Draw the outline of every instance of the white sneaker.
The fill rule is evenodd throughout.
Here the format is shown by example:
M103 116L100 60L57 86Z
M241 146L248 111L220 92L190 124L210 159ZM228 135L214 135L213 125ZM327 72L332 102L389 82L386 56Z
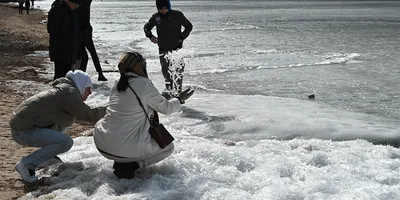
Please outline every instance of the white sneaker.
M42 163L37 166L37 169L41 169L58 163L63 163L63 161L57 156L54 157Z
M28 168L26 168L21 160L16 164L15 168L16 170L20 175L22 180L30 183L37 181L39 179L34 175L30 175Z

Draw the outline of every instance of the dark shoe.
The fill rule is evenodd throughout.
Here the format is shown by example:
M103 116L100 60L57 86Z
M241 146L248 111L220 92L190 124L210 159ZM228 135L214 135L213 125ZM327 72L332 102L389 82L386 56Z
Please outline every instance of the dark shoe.
M51 166L52 165L58 164L59 163L63 163L63 161L57 156L54 157L42 163L37 166L37 169L40 169Z
M99 81L108 81L108 79L102 74L104 73L99 73L98 80Z
M38 180L38 178L39 177L35 176L35 171L27 168L23 163L21 159L15 166L16 171L20 174L22 180L27 182L32 183Z
M118 179L130 179L134 178L135 174L135 171L140 168L139 164L137 162L123 163L114 162L113 169L114 169L113 173L117 176Z

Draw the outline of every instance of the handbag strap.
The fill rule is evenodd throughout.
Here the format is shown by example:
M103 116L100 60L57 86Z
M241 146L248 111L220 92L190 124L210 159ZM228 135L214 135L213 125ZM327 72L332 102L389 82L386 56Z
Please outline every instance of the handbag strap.
M153 127L154 123L152 123L149 116L148 115L148 114L145 109L140 99L137 94L129 84L128 85L128 86L135 95L140 105L145 113L147 118L149 122L151 127ZM157 112L154 112L154 118L158 118L158 116ZM159 119L155 119L152 121L156 120L156 123L159 123L157 122L158 120Z

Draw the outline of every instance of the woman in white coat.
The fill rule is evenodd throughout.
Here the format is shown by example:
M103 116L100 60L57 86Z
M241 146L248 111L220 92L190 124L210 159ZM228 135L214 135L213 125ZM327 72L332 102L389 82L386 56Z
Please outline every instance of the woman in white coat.
M158 162L166 158L171 155L174 149L173 142L162 149L152 138L149 133L150 123L145 113L151 118L155 111L164 114L170 114L179 111L182 103L192 95L194 91L189 89L184 91L176 98L168 100L163 97L148 78L145 59L138 52L127 52L122 55L118 66L120 73L120 80L113 85L105 117L98 121L95 126L94 133L94 139L96 147L103 156L114 161L113 169L115 175L119 178L124 178L128 179L133 178L136 170ZM144 111L138 100L143 104Z

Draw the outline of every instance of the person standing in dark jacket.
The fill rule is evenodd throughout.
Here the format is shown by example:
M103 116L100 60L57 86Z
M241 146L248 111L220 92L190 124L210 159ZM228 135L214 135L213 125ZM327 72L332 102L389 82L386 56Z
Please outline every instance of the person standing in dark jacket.
M25 6L27 14L29 14L30 4L30 0L25 0Z
M98 72L98 81L107 81L106 77L104 76L96 50L93 42L92 35L93 29L90 23L90 7L93 0L83 0L79 7L77 11L79 19L79 35L80 41L78 53L78 60L77 64L80 70L86 71L88 62L88 55L85 49L89 50L92 59L97 72Z
M48 16L47 30L50 36L49 43L49 52L50 60L54 62L55 70L54 76L54 80L61 77L64 77L69 70L75 69L75 65L77 58L78 49L79 45L78 34L78 16L76 10L79 6L81 0L57 0L54 1L50 10Z
M180 66L173 70L177 71L171 71L170 67L173 63L165 56L169 53L175 50L178 50L182 48L183 41L188 37L193 27L190 21L185 17L183 13L177 10L171 10L171 8L169 0L156 0L156 4L158 12L152 15L148 22L144 26L144 30L145 34L153 43L158 44L160 57L160 61L163 75L165 80L165 84L166 90L175 94L179 94L182 90L183 73L185 65L183 60L178 61ZM153 35L151 30L156 25L157 33L157 37ZM181 31L182 26L184 27L184 32ZM173 77L174 73L178 77ZM177 81L174 84L174 78Z
M23 7L25 0L18 0L19 6L19 14L23 14L23 11L24 7Z

